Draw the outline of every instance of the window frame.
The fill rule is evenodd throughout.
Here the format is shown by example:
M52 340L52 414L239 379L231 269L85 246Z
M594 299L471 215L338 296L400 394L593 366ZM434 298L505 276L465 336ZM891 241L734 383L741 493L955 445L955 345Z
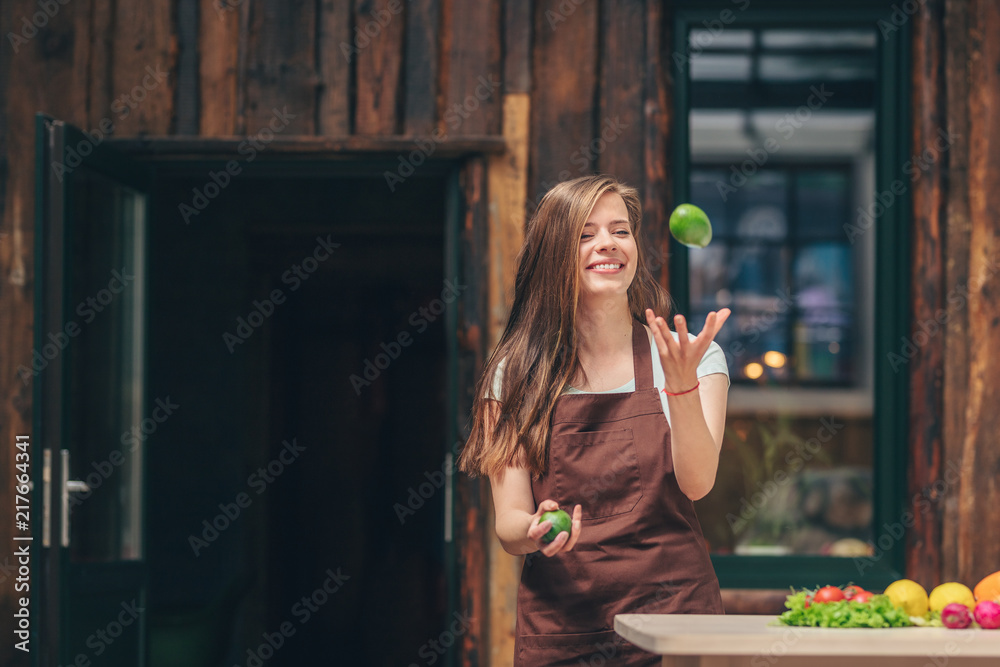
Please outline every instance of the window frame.
M891 1L821 0L804 8L800 3L755 1L752 6L737 0L678 0L673 13L673 43L680 58L669 58L674 84L672 165L674 202L681 203L689 198L690 160L689 111L690 90L689 67L690 57L689 30L732 16L724 29L767 26L814 28L855 27L865 23L879 28L885 23L896 29L882 34L876 46L875 194L884 192L897 181L903 183L904 191L883 213L870 231L875 232L875 321L874 342L873 471L874 496L872 526L877 551L869 560L814 555L758 556L715 554L710 555L722 588L781 588L853 583L877 590L904 576L906 539L893 536L885 527L903 525L907 487L909 378L906 372L894 372L887 356L909 332L910 308L910 238L906 224L911 218L910 180L904 179L899 168L910 154L911 109L910 104L910 20L898 26L890 21ZM687 248L671 239L670 286L679 311L689 312L689 261Z

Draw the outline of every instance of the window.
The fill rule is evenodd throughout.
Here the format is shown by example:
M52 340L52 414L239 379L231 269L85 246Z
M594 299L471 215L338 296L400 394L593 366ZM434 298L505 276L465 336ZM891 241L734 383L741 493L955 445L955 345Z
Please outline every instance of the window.
M729 306L734 314L716 340L726 353L732 380L726 433L716 486L697 508L722 586L777 587L813 585L820 581L857 582L879 587L898 577L903 545L896 537L888 543L878 528L899 518L905 438L906 379L884 362L892 342L905 335L908 283L904 264L906 199L885 208L872 225L864 215L877 193L906 176L899 168L907 142L900 109L906 108L905 77L897 76L905 57L904 31L884 36L876 26L884 11L875 4L815 3L792 12L739 2L677 10L675 43L685 46L675 56L677 118L675 154L676 199L702 207L713 222L714 240L704 249L673 248L672 281L674 296L697 331L708 312Z

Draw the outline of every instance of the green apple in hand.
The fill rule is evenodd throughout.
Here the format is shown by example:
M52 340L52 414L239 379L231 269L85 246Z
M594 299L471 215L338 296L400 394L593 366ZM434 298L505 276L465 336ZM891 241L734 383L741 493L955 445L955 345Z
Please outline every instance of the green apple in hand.
M551 529L541 538L544 542L549 543L553 541L561 532L571 533L572 524L572 520L569 514L562 510L556 510L543 513L540 518L540 522L550 521L552 525Z

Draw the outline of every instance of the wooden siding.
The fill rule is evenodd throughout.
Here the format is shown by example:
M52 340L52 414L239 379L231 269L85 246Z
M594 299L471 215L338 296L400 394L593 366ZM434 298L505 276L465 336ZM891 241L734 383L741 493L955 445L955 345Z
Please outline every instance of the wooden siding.
M992 527L1000 526L1000 449L996 445L996 435L1000 427L1000 386L996 381L1000 363L1000 189L996 186L1000 168L1000 45L994 36L1000 31L1000 6L989 0L978 0L967 4L949 0L948 13L953 16L967 7L968 32L948 40L948 49L967 50L965 78L956 71L958 91L965 91L947 113L967 117L967 132L954 142L967 145L967 163L959 152L951 155L955 160L948 168L949 197L960 211L967 206L968 218L964 220L959 213L947 223L957 225L956 234L969 234L946 252L944 264L954 269L948 279L955 282L945 296L967 293L967 328L949 331L944 343L946 375L951 370L947 355L953 348L959 355L956 383L946 379L943 415L958 414L964 418L961 424L947 424L944 436L944 461L955 461L961 470L960 481L948 489L943 519L945 528L942 552L943 579L974 583L997 568L1000 557L1000 544Z
M914 228L918 231L913 240L913 315L917 320L932 317L935 310L945 305L943 250L947 213L943 194L945 168L940 160L921 173L913 188ZM925 349L922 358L913 366L910 377L910 400L914 410L911 425L911 463L909 471L909 498L921 492L926 480L936 479L942 472L941 449L943 424L940 418L943 406L943 349L936 346ZM913 104L921 112L914 117L914 151L936 138L937 129L942 126L945 114L943 44L943 0L925 4L914 22ZM931 506L931 511L915 513L914 527L908 536L907 573L927 586L940 583L941 572L940 551L942 499L938 498Z
M994 2L982 1L933 0L922 5L914 26L912 82L914 119L913 155L935 155L913 182L912 342L921 344L910 365L911 432L908 509L914 510L915 524L908 541L907 575L932 586L945 580L973 584L998 567L1000 545L989 528L1000 523L1000 489L996 482L1000 473L1000 452L994 442L1000 421L998 388L992 378L1000 367L998 355L1000 312L1000 242L997 237L1000 202L996 181L1000 135L1000 47L988 37L1000 29L1000 12ZM909 499L924 496L931 500L927 511L917 511Z
M471 627L461 638L461 657L459 662L463 667L484 664L488 661L489 632L488 565L489 542L494 539L493 532L484 530L489 505L489 483L458 474L455 481L456 510L454 538L457 546L458 590L457 612L471 617ZM463 209L460 222L460 282L485 287L488 283L488 213L486 161L480 157L467 162L461 173L460 184ZM464 291L459 301L458 324L458 402L459 433L468 436L464 416L470 413L474 398L473 391L482 369L487 349L488 294L485 289L470 289Z
M0 197L0 474L10 479L14 436L31 432L31 386L16 369L31 362L34 282L34 113L41 110L91 131L110 121L118 138L198 133L202 138L222 140L260 131L285 106L295 117L280 133L292 143L308 137L327 138L330 149L398 151L416 138L442 134L448 156L476 152L475 138L507 139L506 153L470 160L464 169L463 262L479 283L465 295L460 326L462 382L472 383L503 322L511 277L497 270L512 265L525 217L539 197L556 181L599 170L616 175L641 188L646 216L646 239L656 254L659 279L667 285L665 215L670 209L670 4L669 0L596 0L589 2L501 0L324 0L320 1L238 0L197 3L197 21L181 10L187 0L77 0L66 4L34 35L15 47L9 41L38 10L37 0L0 2ZM963 301L910 364L911 392L910 495L933 491L932 510L919 515L908 542L907 575L928 583L953 579L973 583L1000 563L1000 547L991 528L1000 522L1000 453L993 442L1000 418L995 377L1000 369L998 244L1000 149L1000 44L988 38L1000 29L1000 9L990 0L927 0L913 19L914 154L932 146L942 130L957 138L940 160L913 182L913 332L959 294ZM521 562L497 549L486 482L459 478L456 490L456 536L459 546L460 611L471 610L477 623L463 638L463 664L509 664L513 623L512 594ZM962 471L956 482L933 492L951 462ZM24 665L8 643L0 647L0 664ZM0 615L13 612L13 597L8 587L0 591ZM0 483L0 506L13 506L12 486ZM0 541L9 541L12 527L2 522Z

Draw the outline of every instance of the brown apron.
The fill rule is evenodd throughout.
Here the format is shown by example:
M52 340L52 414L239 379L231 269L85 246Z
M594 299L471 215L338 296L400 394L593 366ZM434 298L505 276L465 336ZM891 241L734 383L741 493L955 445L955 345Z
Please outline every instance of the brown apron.
M636 387L633 393L561 395L552 416L548 474L531 483L535 504L550 497L568 512L581 503L583 512L581 537L572 551L549 558L538 552L526 556L518 594L514 664L521 667L601 665L659 665L661 658L632 645L614 633L614 615L624 613L675 613L724 614L720 591L692 502L681 492L673 472L670 431L653 378L650 343L643 325L633 318L633 360Z

